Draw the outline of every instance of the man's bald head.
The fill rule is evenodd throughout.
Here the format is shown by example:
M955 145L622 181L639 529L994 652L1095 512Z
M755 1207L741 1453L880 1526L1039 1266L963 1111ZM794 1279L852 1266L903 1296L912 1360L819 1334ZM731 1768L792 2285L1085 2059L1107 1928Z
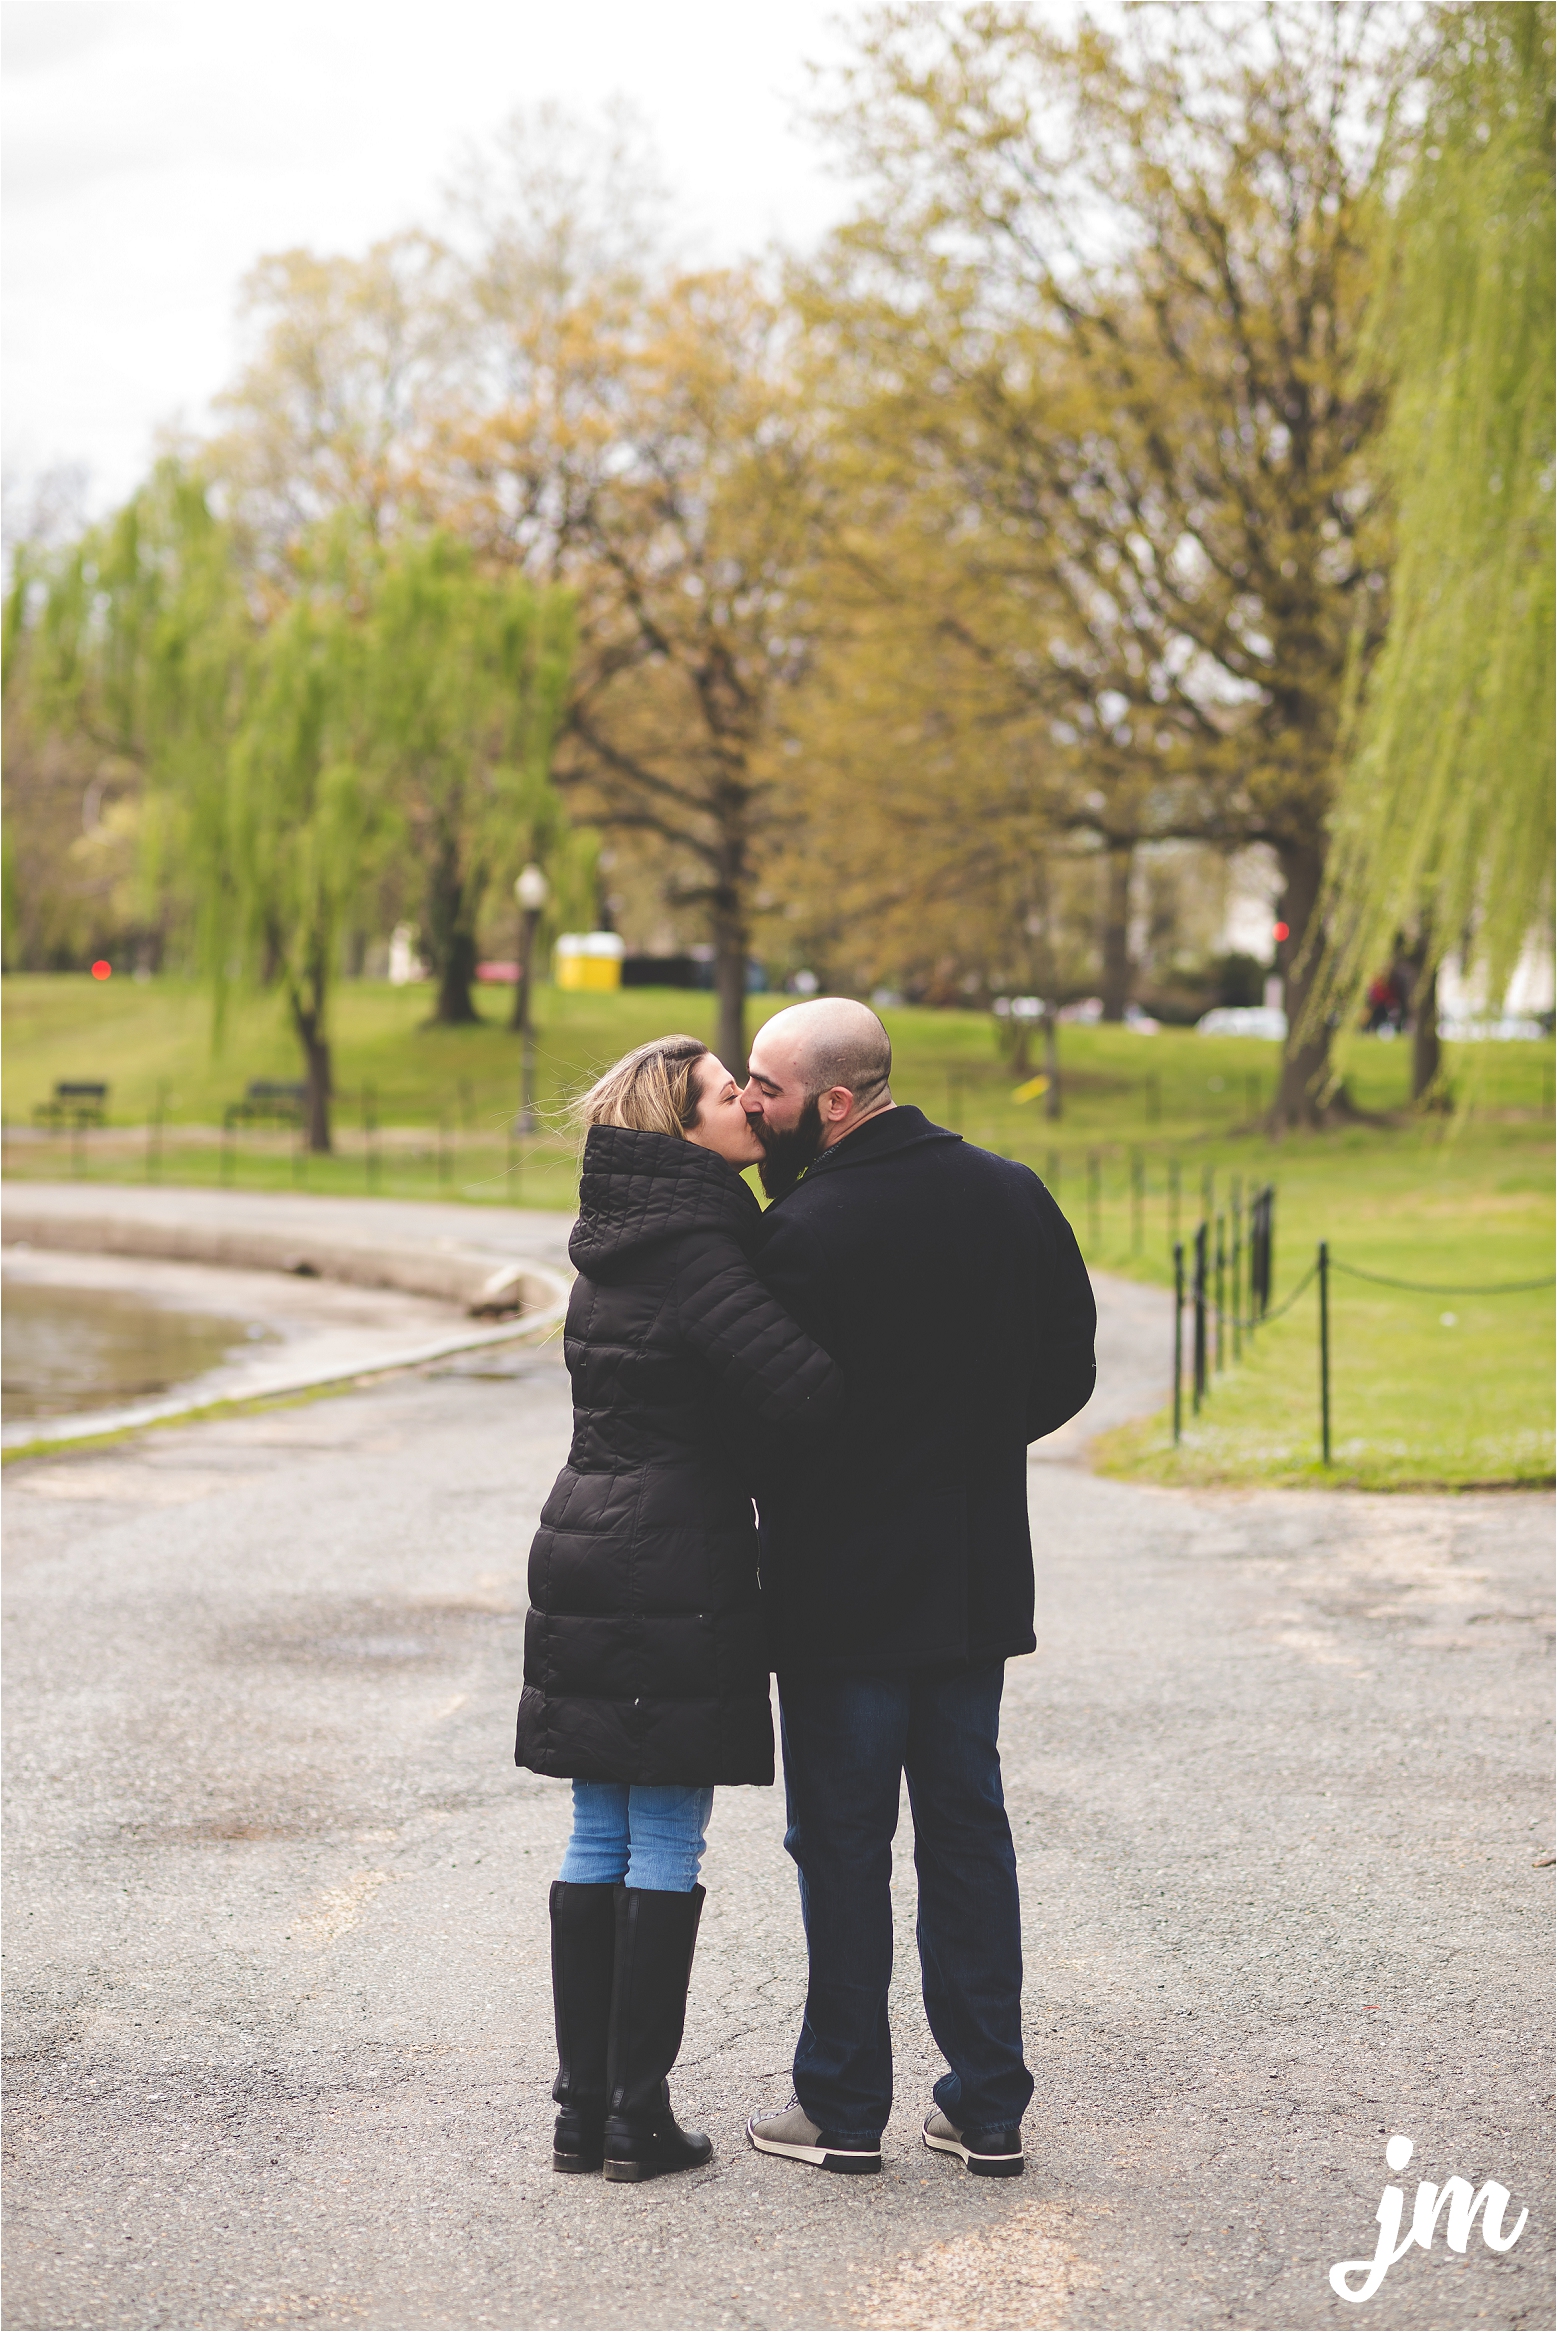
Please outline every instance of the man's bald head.
M759 1030L750 1054L750 1078L743 1101L764 1149L762 1180L771 1197L783 1196L820 1152L848 1136L862 1121L894 1106L888 1084L891 1067L891 1043L877 1014L855 1000L829 997L785 1008Z
M853 1095L857 1111L871 1109L887 1092L892 1064L891 1039L875 1011L853 999L825 996L786 1008L766 1023L753 1050L754 1066L759 1046L765 1058L774 1053L800 1074L808 1101L838 1087Z

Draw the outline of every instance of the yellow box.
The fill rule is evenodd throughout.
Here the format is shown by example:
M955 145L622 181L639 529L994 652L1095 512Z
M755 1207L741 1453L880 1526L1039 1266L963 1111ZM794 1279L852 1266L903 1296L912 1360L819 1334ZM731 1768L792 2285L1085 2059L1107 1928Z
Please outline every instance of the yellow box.
M563 990L604 992L617 990L621 984L621 965L625 945L615 933L561 934L556 945L555 968L556 985Z

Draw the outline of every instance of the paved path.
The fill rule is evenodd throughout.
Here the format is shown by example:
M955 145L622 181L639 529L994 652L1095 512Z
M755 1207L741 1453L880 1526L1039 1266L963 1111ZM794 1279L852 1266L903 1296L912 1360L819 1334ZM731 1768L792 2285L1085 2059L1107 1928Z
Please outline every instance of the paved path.
M556 1351L507 1349L305 1407L170 1429L112 1451L25 1462L9 1471L8 2323L17 2326L1234 2326L1551 2324L1548 1982L1550 1503L1538 1497L1209 1496L1106 1483L1061 1458L1033 1466L1042 1649L1009 1671L1007 1789L1023 1868L1034 2101L1023 2182L976 2183L916 2143L935 2061L915 1992L907 1813L899 1877L898 2104L880 2181L833 2181L753 2156L740 2141L746 2110L784 2101L804 1963L776 1792L720 1793L679 2101L719 2149L708 2171L636 2190L551 2175L546 1895L567 1826L567 1790L511 1768L526 1542L569 1430ZM1409 2133L1423 2177L1497 2177L1533 2215L1511 2253L1413 2254L1362 2311L1331 2298L1329 2264L1371 2252L1387 2134ZM1105 1386L1111 1341L1138 1297L1105 1308Z

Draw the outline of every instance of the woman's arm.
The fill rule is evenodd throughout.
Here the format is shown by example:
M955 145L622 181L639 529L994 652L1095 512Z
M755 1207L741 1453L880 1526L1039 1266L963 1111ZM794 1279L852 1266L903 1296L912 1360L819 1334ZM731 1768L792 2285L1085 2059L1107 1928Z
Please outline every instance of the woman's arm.
M689 1343L712 1367L747 1412L767 1427L789 1429L833 1422L842 1411L845 1395L843 1376L829 1355L794 1321L759 1280L737 1241L722 1232L707 1232L687 1237L678 1253L674 1292L679 1324Z

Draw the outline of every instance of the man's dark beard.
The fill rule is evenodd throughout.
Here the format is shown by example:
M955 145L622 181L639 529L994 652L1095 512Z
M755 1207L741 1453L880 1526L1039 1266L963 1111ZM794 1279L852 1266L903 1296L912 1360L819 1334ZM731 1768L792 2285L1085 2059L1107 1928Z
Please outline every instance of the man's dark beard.
M764 1152L758 1168L764 1190L770 1200L780 1199L791 1191L822 1149L822 1127L818 1097L814 1097L805 1104L795 1127L787 1132L776 1132L764 1123L759 1130Z

